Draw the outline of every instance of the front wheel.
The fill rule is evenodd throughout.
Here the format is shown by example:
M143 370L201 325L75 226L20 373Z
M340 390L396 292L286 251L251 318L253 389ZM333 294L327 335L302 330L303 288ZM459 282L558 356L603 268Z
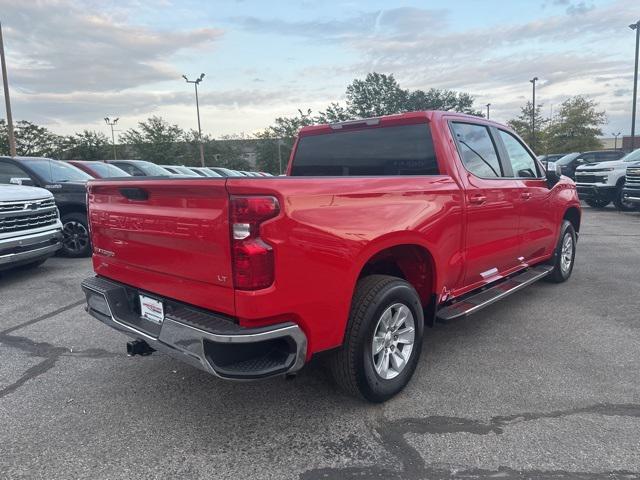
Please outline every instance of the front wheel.
M607 206L610 202L610 200L607 200L599 198L591 198L584 201L591 207L594 208L603 208Z
M620 211L631 211L635 208L634 204L624 199L623 190L624 184L618 187L614 201L615 207Z
M62 248L60 251L61 255L74 258L90 256L91 252L91 246L86 214L81 213L71 213L63 215L61 221L63 225L63 235Z
M571 222L564 220L561 229L559 243L557 244L555 253L553 259L553 269L549 275L545 278L549 281L556 283L562 283L570 278L574 265L576 249L576 244L577 238L575 230Z
M334 378L340 387L348 393L376 403L386 401L401 391L411 379L417 365L421 351L424 328L423 312L419 296L413 287L407 282L399 278L385 275L373 275L363 278L358 282L352 304L349 320L342 347L333 352L329 360L329 365Z

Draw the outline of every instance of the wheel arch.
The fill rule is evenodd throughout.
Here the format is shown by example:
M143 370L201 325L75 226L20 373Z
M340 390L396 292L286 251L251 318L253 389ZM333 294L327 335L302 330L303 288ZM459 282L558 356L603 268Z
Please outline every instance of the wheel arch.
M573 226L575 231L579 233L581 221L581 214L580 209L574 206L570 206L565 212L563 216L563 220L568 220Z
M68 214L73 213L79 213L87 215L87 209L85 205L81 204L69 203L58 205L58 209L61 217Z
M356 282L368 275L377 274L390 275L404 279L414 287L420 297L423 306L427 305L431 300L436 288L436 266L435 259L430 250L422 244L410 242L386 245L369 254L362 263L356 278Z

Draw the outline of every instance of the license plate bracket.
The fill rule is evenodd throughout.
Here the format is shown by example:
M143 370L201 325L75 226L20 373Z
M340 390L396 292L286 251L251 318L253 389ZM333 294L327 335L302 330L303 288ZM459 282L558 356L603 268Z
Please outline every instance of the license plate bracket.
M162 325L164 318L164 307L163 302L154 298L144 295L140 294L139 298L141 313L141 317L157 325Z

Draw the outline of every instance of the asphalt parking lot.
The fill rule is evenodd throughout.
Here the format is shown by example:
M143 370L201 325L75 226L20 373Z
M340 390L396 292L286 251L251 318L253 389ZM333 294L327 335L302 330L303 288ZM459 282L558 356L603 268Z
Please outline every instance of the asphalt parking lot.
M640 214L585 209L576 265L571 281L561 285L539 283L467 319L428 330L421 364L406 391L384 405L368 405L337 392L321 365L312 362L295 380L276 379L254 383L226 383L160 354L131 358L125 354L125 337L85 315L79 282L91 274L90 260L54 258L36 271L7 272L0 276L0 478L209 478L296 479L541 478L545 479L640 478Z

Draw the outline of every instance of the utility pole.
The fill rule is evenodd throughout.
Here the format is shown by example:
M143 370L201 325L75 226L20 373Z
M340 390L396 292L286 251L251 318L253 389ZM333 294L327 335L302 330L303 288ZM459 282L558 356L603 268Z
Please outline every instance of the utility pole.
M490 109L491 103L487 103L489 104L486 104L487 114L487 119L491 118L490 117Z
M15 157L16 155L16 145L13 124L10 101L8 79L2 32L2 26L0 22L0 63L2 74L5 100L7 123L8 130L9 150L10 156Z
M104 118L106 124L110 126L111 128L112 140L113 150L114 160L117 160L116 149L115 141L114 128L119 119L119 117L112 120L108 117Z
M635 148L635 129L636 117L637 95L638 73L638 67L640 44L640 20L633 24L629 25L629 29L630 28L636 32L635 64L634 75L633 99L632 114L631 137L631 150L633 151Z
M532 129L531 146L532 150L535 150L536 137L535 128L536 103L536 82L539 80L538 77L535 77L529 81L533 84L532 107L532 114L531 121Z
M281 176L282 172L282 163L281 150L282 140L278 138L277 143L278 154L279 164L279 173Z
M614 137L614 150L617 150L617 139L621 134L621 132L617 132L619 133L612 133L612 134Z
M205 74L202 72L198 79L191 81L184 75L183 76L186 82L194 84L195 90L195 94L197 114L198 129L199 141L199 145L201 166L205 168L204 151L202 139L201 126L199 109L198 88L199 83L203 80Z

